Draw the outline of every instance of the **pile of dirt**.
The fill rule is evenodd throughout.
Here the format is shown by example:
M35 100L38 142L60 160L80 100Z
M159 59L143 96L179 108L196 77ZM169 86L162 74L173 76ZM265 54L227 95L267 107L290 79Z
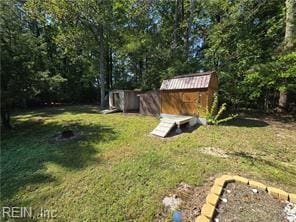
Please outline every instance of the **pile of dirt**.
M222 222L231 221L254 222L258 221L265 222L288 222L287 216L284 210L287 202L275 199L266 192L254 189L246 185L238 183L231 183L227 184L221 197L221 200L216 208L218 213L215 216L213 221Z
M51 141L52 142L60 142L72 140L80 138L81 133L80 132L69 129L66 129L64 130L59 133L55 135Z
M64 139L68 139L72 137L74 137L74 131L72 130L65 130L61 132L61 137Z

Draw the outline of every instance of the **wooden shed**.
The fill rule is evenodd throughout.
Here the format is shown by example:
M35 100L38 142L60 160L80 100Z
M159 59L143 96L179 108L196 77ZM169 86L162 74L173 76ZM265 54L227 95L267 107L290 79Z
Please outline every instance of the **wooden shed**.
M160 91L158 90L152 90L147 92L146 92L139 95L140 99L140 107L139 112L144 115L160 116Z
M136 90L113 90L109 92L109 108L112 109L116 109L120 111L126 112L131 111L138 111L139 109L139 99L138 94L142 93L141 92Z
M200 116L204 116L210 108L213 102L214 94L218 89L218 81L217 74L212 71L208 72L197 73L186 75L176 76L172 78L163 81L160 90L160 101L161 113L167 114L182 115Z

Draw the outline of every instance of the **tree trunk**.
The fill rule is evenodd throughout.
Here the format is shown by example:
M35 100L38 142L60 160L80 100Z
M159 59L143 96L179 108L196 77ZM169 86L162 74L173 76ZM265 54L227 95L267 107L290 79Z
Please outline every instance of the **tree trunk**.
M110 86L108 87L112 88L113 83L112 82L113 72L112 74L113 70L113 62L112 53L112 49L110 46L109 51L109 56L108 54L109 58L109 73L110 71L109 76L109 82Z
M181 21L185 20L184 19L184 0L181 0Z
M282 91L284 92L280 92L279 99L279 108L281 112L286 110L287 104L287 91Z
M139 61L138 59L137 66L136 64L137 68L138 82L140 83L142 80L143 75L142 77L143 73L143 62L141 57Z
M285 29L284 46L284 53L289 51L289 50L293 49L295 44L295 40L293 38L295 34L295 11L296 1L294 0L286 0L286 25ZM287 108L287 94L288 96L287 89L283 91L280 91L279 99L278 103L280 113L281 112L285 111Z
M286 24L285 31L284 46L284 50L285 52L293 48L294 48L295 42L294 38L293 38L295 35L295 17L296 5L296 1L294 0L286 0Z
M180 3L179 1L181 0L176 0L175 13L174 23L173 34L173 43L172 47L175 49L177 46L177 31L179 24L179 7Z
M106 51L105 55L106 63L106 84L107 90L113 89L112 88L112 76L113 78L112 73L113 66L112 57L112 49L109 44L108 49L104 50Z
M4 127L4 128L9 129L11 128L10 119L10 112L7 110L1 110L1 121Z
M110 49L109 45L106 51L105 57L106 61L106 86L108 91L110 88L110 77L109 79L110 73L110 69L109 62L110 64L109 58L110 60L109 54Z
M190 50L191 41L190 43L191 31L192 25L194 13L195 7L195 0L191 0L190 3L190 12L188 21L188 25L186 34L185 39L185 47L184 52L186 60L190 59L189 58Z
M99 70L100 88L100 107L103 108L104 106L105 88L105 76L104 71L105 73L104 66L104 31L102 26L99 31L99 49L100 53L99 58Z

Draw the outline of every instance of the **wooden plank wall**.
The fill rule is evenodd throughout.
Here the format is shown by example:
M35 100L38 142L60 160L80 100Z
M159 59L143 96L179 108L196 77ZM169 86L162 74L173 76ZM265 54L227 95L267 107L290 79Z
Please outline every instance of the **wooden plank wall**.
M124 110L125 112L132 111L138 111L139 109L139 98L138 94L142 93L140 91L136 91L126 90L124 92Z
M208 109L211 109L211 107L213 103L215 93L219 92L218 91L218 77L216 73L213 73L211 77L210 84L209 82L208 95Z
M124 91L122 90L114 90L109 93L109 109L114 108L118 109L122 111L124 110Z
M140 97L140 113L144 115L146 115L159 116L160 112L160 93L158 90L154 90L141 94Z
M191 89L189 90L165 90L161 91L161 113L181 115L196 115L198 116L205 115L208 104L208 91L206 90Z

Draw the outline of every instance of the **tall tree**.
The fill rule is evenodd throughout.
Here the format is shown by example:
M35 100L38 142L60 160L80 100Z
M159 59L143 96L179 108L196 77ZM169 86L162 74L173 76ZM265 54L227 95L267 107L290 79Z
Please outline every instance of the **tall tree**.
M39 97L41 93L46 91L48 92L47 96L49 99L52 95L51 93L59 90L60 85L66 80L58 73L50 72L50 67L51 65L49 61L48 44L41 34L43 31L37 21L29 17L25 10L23 1L14 1L2 1L1 14L1 99L1 114L2 122L5 127L10 127L10 113L12 108L16 105L26 107L29 101Z
M296 14L295 16L296 8L296 1L294 0L286 0L285 4L286 8L285 32L285 35L283 45L283 53L287 53L295 48L296 31ZM280 91L279 98L279 105L280 111L286 110L287 108L287 98L288 96L287 87L283 87Z
M101 108L103 108L105 104L104 105L105 93L105 88L106 78L105 69L104 52L105 51L104 49L105 47L104 42L104 28L101 24L101 26L98 31L99 33L99 54L100 52L99 61L99 69L100 87L100 104Z
M276 101L280 90L280 103L283 108L287 103L285 92L293 92L296 87L295 78L295 0L279 0L260 1L248 0L240 1L218 0L204 1L190 0L156 1L115 0L105 1L92 0L84 1L50 0L46 1L38 0L4 0L1 15L3 21L1 37L1 49L2 77L1 82L2 102L7 101L2 107L9 107L11 102L5 98L13 98L12 104L20 105L31 101L48 104L55 101L64 102L85 102L100 101L100 105L104 106L104 98L107 90L114 88L129 89L140 88L145 90L159 88L162 80L171 76L204 70L215 70L219 73L221 98L235 107L251 107L256 108L273 107L270 101ZM3 111L3 119L8 119L9 115Z
M190 9L188 21L187 28L185 36L185 38L184 50L185 57L188 61L190 54L191 38L191 34L192 26L194 15L196 3L196 0L190 0Z

